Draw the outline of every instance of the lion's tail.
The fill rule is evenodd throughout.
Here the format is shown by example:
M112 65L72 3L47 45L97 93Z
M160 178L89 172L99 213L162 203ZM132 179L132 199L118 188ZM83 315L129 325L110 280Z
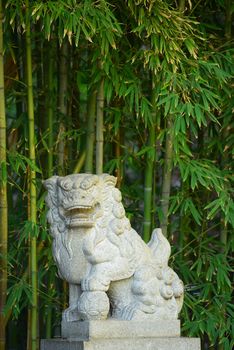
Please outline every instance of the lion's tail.
M163 267L167 266L169 258L171 253L171 249L170 245L168 241L162 233L162 232L161 228L157 228L153 230L152 234L151 239L148 244L148 245L152 252L156 263Z

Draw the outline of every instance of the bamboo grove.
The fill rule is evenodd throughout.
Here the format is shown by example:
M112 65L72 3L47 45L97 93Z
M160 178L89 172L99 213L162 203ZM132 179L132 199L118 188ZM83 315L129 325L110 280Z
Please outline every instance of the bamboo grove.
M233 5L231 0L166 0L77 1L0 0L0 252L1 267L0 272L0 349L21 349L34 350L39 348L39 338L58 336L61 312L67 305L67 286L59 280L51 254L51 241L46 223L45 192L42 185L43 180L55 174L63 175L80 172L97 173L107 172L116 176L123 195L125 208L133 226L148 241L153 228L161 226L173 247L172 264L185 284L185 300L181 317L183 335L201 337L202 349L232 350L233 346L232 324L234 309L231 300L231 285L234 217L233 178L234 121L233 78L234 69L233 48Z

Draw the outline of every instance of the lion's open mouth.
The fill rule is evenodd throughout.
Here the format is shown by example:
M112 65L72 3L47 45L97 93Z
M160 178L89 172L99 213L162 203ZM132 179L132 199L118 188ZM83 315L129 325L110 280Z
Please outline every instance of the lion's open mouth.
M94 225L94 221L92 219L93 209L95 209L91 206L72 206L67 209L68 226L71 227L91 227Z

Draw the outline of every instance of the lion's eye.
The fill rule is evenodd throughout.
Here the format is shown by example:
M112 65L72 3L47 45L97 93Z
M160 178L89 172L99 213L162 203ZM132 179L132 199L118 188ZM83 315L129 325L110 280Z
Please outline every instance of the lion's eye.
M97 184L98 180L98 177L94 175L95 176L91 176L82 181L82 182L80 186L82 189L87 190L96 184Z
M92 185L92 183L90 181L86 180L85 180L81 183L80 187L85 190L88 190Z
M66 190L71 190L73 185L71 181L67 179L62 181L61 180L60 185L61 187Z

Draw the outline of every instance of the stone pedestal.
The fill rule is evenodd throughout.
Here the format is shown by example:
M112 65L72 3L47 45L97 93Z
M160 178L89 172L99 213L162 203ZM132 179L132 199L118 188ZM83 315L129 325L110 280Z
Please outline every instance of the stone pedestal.
M62 322L62 339L41 340L41 350L144 350L170 350L174 349L179 350L200 350L200 340L197 338L186 338L180 337L180 323L178 320L168 321L164 320L156 321L148 321L146 322L134 321L104 320L106 321L91 321L69 322Z

